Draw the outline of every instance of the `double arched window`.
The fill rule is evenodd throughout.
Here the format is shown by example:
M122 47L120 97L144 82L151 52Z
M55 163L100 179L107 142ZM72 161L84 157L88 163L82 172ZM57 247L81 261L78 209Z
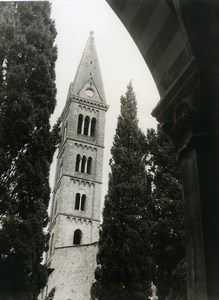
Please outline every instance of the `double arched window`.
M94 137L95 136L96 122L96 118L90 118L89 116L85 116L85 117L81 114L79 114L78 119L78 123L77 132L78 134L82 134L88 136Z
M73 245L80 245L81 244L82 232L80 229L76 229L78 230L75 230L73 238Z
M84 211L85 209L86 195L81 193L76 193L75 200L75 210L79 210Z
M75 171L79 172L84 173L90 174L91 172L92 162L92 158L90 157L87 158L86 156L82 156L79 154L77 154L76 158L76 162Z

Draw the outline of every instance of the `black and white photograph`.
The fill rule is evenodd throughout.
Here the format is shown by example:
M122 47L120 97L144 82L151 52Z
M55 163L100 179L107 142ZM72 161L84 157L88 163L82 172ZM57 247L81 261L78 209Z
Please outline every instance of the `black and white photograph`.
M51 0L47 1L0 1L0 284L0 300L219 300L219 76L219 0Z

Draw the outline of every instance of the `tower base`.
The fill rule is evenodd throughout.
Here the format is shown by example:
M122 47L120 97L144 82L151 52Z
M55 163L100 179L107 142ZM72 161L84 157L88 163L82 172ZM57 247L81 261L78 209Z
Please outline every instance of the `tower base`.
M39 300L43 300L47 299L50 294L52 300L90 300L90 289L92 284L94 280L94 271L96 267L96 258L98 247L98 242L91 244L56 248L54 253L48 263L50 267L51 272L49 276L47 285L41 293L38 298ZM52 299L53 293L54 295Z

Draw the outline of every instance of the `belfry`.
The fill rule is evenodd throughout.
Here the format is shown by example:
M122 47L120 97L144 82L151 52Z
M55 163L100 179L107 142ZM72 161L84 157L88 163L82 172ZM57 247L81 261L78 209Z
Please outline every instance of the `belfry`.
M47 254L46 262L49 267L50 273L47 286L44 290L40 299L45 299L46 296L54 294L53 300L86 300L90 299L90 289L94 276L94 271L96 263L97 243L99 239L99 234L101 199L102 172L103 162L105 117L108 107L106 103L101 74L94 39L93 32L91 31L74 80L70 85L66 103L61 116L61 138L57 160L55 181L52 200L50 222L49 226L50 240L49 250Z

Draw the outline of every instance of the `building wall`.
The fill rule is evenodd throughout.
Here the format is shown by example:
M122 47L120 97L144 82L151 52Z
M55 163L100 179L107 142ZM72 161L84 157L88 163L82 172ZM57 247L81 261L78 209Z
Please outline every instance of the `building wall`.
M60 146L61 147L65 141L64 134L66 125L67 123L67 133L66 137L90 143L97 144L102 146L104 145L104 141L105 119L106 109L101 109L94 106L93 108L92 103L86 102L88 103L78 103L76 99L72 99L69 105L68 109L64 115L63 113L62 128L61 132L62 134L62 140ZM97 120L95 135L94 137L86 136L82 134L77 134L78 117L81 113L84 117L88 116L91 118L95 117Z
M98 246L97 242L93 244L88 245L75 246L62 248L57 248L51 258L51 264L54 271L50 275L48 279L48 283L40 295L38 300L44 300L51 290L55 287L55 294L53 300L90 300L90 290L92 283L94 279L94 271L96 267L96 257Z
M79 228L82 232L82 238L81 242L86 244L90 243L97 242L99 238L99 228L100 204L101 188L101 184L97 183L91 183L85 179L81 179L73 178L69 176L63 176L59 188L60 193L61 191L62 198L55 197L55 200L57 200L56 217L52 221L49 228L51 236L54 231L54 242L55 247L69 246L73 246L73 235L75 230ZM83 211L75 209L75 200L77 192L84 192L86 195L85 210Z
M56 232L54 242L54 246L57 247L69 246L73 246L73 241L74 231L78 229L80 229L82 232L81 244L87 244L91 243L96 242L99 240L99 221L94 221L87 219L78 218L74 216L64 215L61 214L57 216L58 220L56 228Z
M56 289L54 300L86 300L90 299L90 289L94 276L94 272L96 264L97 244L99 236L101 194L103 161L105 117L108 107L106 103L100 70L92 31L89 38L73 83L70 86L66 104L60 117L61 123L61 138L57 160L57 165L55 183L53 193L50 223L48 230L51 236L49 244L50 248L46 256L46 263L49 268L54 271L50 274L47 288L44 289L44 293L40 299L44 299L54 287Z

